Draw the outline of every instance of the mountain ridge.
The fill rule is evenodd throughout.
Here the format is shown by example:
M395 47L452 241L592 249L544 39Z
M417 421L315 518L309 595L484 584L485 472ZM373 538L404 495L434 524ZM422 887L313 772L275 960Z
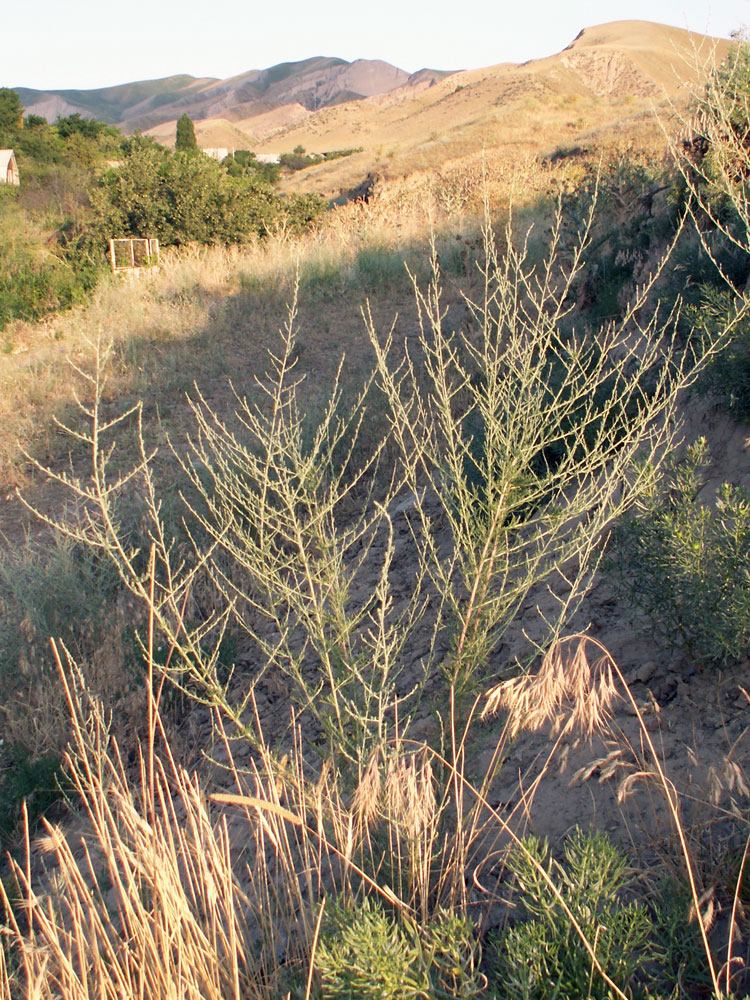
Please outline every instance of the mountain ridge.
M127 132L152 128L186 113L197 122L211 118L248 118L288 104L298 104L310 111L354 100L361 100L409 85L410 80L421 86L426 79L434 81L449 75L451 71L422 69L413 75L382 60L358 59L350 62L337 57L314 56L303 60L280 63L264 69L255 69L224 79L180 74L157 79L88 90L62 89L38 90L22 87L15 88L28 113L42 115L48 119L76 113L117 125Z

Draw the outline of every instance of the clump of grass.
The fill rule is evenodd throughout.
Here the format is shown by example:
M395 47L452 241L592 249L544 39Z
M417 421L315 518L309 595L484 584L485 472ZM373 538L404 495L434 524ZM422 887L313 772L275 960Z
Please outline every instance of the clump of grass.
M47 545L31 542L14 550L7 548L0 555L0 675L6 694L10 696L20 660L26 665L26 671L42 671L51 664L48 648L49 636L58 636L74 648L81 657L91 648L109 600L117 587L118 577L109 561L101 559L95 550L78 546L59 535L53 537Z
M107 729L104 714L69 657L56 658L72 719L73 740L65 762L72 789L82 807L81 842L50 823L35 849L48 853L54 877L32 868L27 821L27 862L11 862L13 897L1 886L11 967L0 953L0 996L75 1000L114 995L171 997L177 983L186 996L266 1000L286 995L366 998L422 995L431 999L504 995L630 998L636 969L654 984L661 982L659 930L641 902L622 895L636 887L623 856L602 834L578 832L568 840L562 861L551 860L546 847L516 833L517 820L502 816L464 776L460 755L452 764L424 745L415 753L394 742L390 761L373 759L353 799L334 764L310 773L298 744L283 758L261 742L248 770L235 766L231 742L220 728L234 792L206 795L199 778L184 771L173 758L155 697L148 697L147 738L131 772ZM513 845L506 862L516 882L518 914L528 917L505 931L491 982L486 981L480 956L482 912L494 906L502 889L503 867L490 879L484 866L504 841ZM406 793L408 772L421 770L431 760L437 807L425 818ZM563 666L585 646L591 640L574 636L554 652ZM723 997L709 951L704 952L715 1000ZM675 807L674 792L654 756L664 793ZM655 749L645 726L641 730L650 753ZM475 887L471 901L465 891L467 876ZM680 935L672 920L669 939Z

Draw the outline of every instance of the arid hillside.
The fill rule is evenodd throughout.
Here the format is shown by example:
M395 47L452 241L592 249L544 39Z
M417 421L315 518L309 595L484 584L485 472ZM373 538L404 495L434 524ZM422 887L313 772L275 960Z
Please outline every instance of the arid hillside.
M513 162L562 148L607 146L629 136L637 147L657 148L663 140L653 114L655 108L668 118L670 103L680 104L707 62L722 59L729 43L679 29L641 21L623 21L584 29L566 49L555 55L521 64L505 64L454 74L441 81L399 89L359 102L322 109L268 135L269 119L278 114L281 124L286 108L265 116L257 133L251 119L236 123L249 133L258 152L279 154L300 145L315 153L339 148L364 147L360 154L298 173L288 184L294 189L313 189L332 197L351 187L369 171L385 178L396 178L417 170L440 168L446 162L492 150Z

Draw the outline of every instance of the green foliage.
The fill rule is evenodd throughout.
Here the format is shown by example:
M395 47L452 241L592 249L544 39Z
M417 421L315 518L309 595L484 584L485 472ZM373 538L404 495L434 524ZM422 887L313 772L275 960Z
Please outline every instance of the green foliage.
M732 330L722 349L713 356L697 384L698 392L719 396L736 419L750 422L750 317L746 300L737 296L727 288L719 288L704 285L700 306L690 307L689 316L694 325L693 335L700 334L708 344L725 331Z
M12 133L21 129L24 109L18 94L13 90L3 86L0 90L0 136Z
M647 612L656 634L683 647L700 665L718 664L741 656L750 647L750 494L725 482L719 489L713 507L695 502L702 485L701 474L707 462L707 447L703 438L689 448L684 459L671 462L663 484L653 478L650 490L634 515L627 518L614 533L614 550L609 565L618 574L619 586L635 606Z
M0 848L6 849L21 819L24 800L31 831L35 828L41 817L65 794L66 781L63 774L61 757L52 753L33 758L28 748L17 742L6 746L0 740Z
M198 147L193 122L185 112L177 121L176 129L175 152L194 153L198 152Z
M96 120L82 117L80 113L76 112L66 117L58 117L55 125L60 138L67 139L74 135L80 135L90 139L95 139L103 135L114 137L120 136L120 130L115 127Z
M321 212L321 201L315 196L300 196L288 200L276 195L258 174L233 177L214 160L185 153L168 154L158 148L140 146L133 150L122 165L105 173L91 195L97 217L95 231L102 247L109 236L136 236L158 238L163 245L197 242L242 243L285 223L293 229L302 230Z
M260 162L252 151L245 150L236 150L225 158L222 164L231 176L239 177L247 175L257 177L271 185L277 184L281 174L281 167L279 163Z
M672 879L668 879L660 883L654 917L654 923L658 930L659 966L658 976L665 996L676 982L683 987L678 996L709 996L711 992L711 982L697 921L692 915L693 907L691 895L687 886Z
M483 978L476 969L480 949L470 920L447 911L439 911L426 926L418 927L407 916L399 920L389 915L380 903L365 897L361 902L344 907L336 903L327 908L316 955L316 968L321 980L323 1000L413 1000L417 997L433 1000L479 997L483 992Z
M22 245L4 257L4 268L0 272L0 330L12 319L35 320L54 310L67 308L80 302L94 286L98 277L99 268L79 266L72 260L50 254L45 258L36 258Z
M166 148L162 145L151 135L145 135L137 131L131 135L122 138L120 148L123 155L128 157L138 150L149 149L158 151L163 154L166 153Z
M279 224L285 226L287 231L298 234L310 228L325 212L327 203L323 197L314 193L303 194L293 193L282 200L278 205L279 209Z
M543 868L554 883L608 976L624 991L631 987L636 971L654 955L650 939L654 925L642 903L624 901L623 894L632 883L627 861L604 833L577 830L567 839L562 862L551 858L547 844L531 836L512 851L508 863L517 891L520 908L525 920L518 921L499 938L498 968L500 995L529 1000L608 1000L615 995L594 967L591 958L563 908L538 869Z
M13 319L35 320L51 311L69 307L82 301L96 284L107 263L100 247L93 246L85 230L91 211L86 192L96 168L120 152L121 133L114 127L73 115L51 126L40 118L31 120L12 137L22 179L20 188L0 188L0 252L3 262L0 278L0 329Z
M299 145L294 148L293 153L285 153L280 155L279 160L280 165L291 171L297 171L316 164L348 156L362 151L362 147L334 150L323 153L315 153L307 154L303 146Z

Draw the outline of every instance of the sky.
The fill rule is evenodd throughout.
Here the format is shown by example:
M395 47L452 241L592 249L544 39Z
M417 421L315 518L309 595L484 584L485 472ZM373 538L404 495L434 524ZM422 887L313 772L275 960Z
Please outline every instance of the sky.
M441 69L470 69L507 61L518 62L559 52L585 27L615 20L637 19L655 21L724 37L732 31L750 25L750 0L468 0L318 0L137 0L109 3L98 0L28 0L3 3L0 24L0 86L46 89L90 89L182 73L221 78L313 56L382 59L410 72L426 67Z

